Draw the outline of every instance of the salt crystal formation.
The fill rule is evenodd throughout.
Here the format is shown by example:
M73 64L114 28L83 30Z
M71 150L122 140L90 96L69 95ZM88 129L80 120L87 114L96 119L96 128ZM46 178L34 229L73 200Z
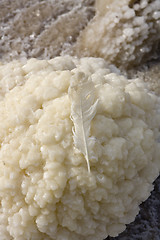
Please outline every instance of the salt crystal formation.
M97 0L96 3L96 14L94 18L88 25L84 31L83 30L76 46L75 51L78 55L102 57L107 61L114 64L122 69L127 69L145 62L149 59L157 58L157 49L159 48L160 38L160 0L140 0L138 1L122 0L120 2L116 0L111 1Z
M68 53L74 53L75 49L77 53L81 54L106 55L107 59L122 68L124 66L129 67L145 61L150 58L157 57L156 50L159 44L160 13L159 9L160 1L156 0L146 1L147 0L127 1L98 0L96 4L97 13L95 18L92 20L95 14L94 0L41 0L11 0L0 0L0 57L1 61L9 61L13 59L36 57L49 59L57 55ZM126 231L116 238L109 238L107 239L126 240L130 239L135 240L143 239L148 240L154 239L159 240L160 232L160 213L159 215L160 204L159 200L160 196L160 178L155 183L155 189L150 197L141 207L140 213L133 224L129 225ZM160 92L159 81L159 64L151 69L140 70L137 74L146 81L151 82L151 90L154 90L158 95ZM96 32L91 32L92 28L94 31L96 23L104 32L104 36ZM84 39L87 34L89 35L88 53L87 53ZM112 56L108 53L112 51L112 47L118 46ZM113 35L113 39L111 49L107 50L110 46L109 40ZM89 25L79 38L80 31L87 27L88 21ZM110 17L105 18L106 6ZM8 82L8 88L12 89L12 84ZM108 10L107 3L113 8ZM15 85L22 80L17 79ZM126 15L121 13L126 11ZM78 50L81 48L85 52ZM93 39L90 38L93 33ZM107 27L107 36L106 33L106 25Z

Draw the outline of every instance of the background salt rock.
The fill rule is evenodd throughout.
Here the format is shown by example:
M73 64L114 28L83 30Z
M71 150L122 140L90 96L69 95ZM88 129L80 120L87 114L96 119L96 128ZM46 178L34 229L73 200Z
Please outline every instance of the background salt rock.
M0 0L0 58L4 61L9 61L13 59L24 58L30 58L32 57L49 59L59 55L71 46L76 40L80 32L94 15L94 0L46 0L48 1L40 0L20 0L22 1L14 0L13 1L7 0Z
M80 40L79 36L82 29L83 30L95 15L94 0L20 0L0 0L0 61L7 62L14 59L29 58L34 57L42 59L49 59L55 56L67 53L73 54L73 49L75 49L83 55L83 53L77 45L77 38L79 42ZM144 203L141 206L140 214L136 218L135 222L128 225L126 230L116 238L107 237L107 240L145 240L160 240L160 210L160 177L155 182L155 189L148 200ZM152 65L152 64L130 72L131 77L137 75L150 83L151 90L155 91L157 95L160 94L160 86L159 82L160 78L160 64ZM100 5L97 7L101 7L103 1L99 1ZM149 55L150 58L152 56L152 52ZM135 0L130 2L135 3Z
M115 0L96 0L96 12L95 16L89 23L85 30L81 32L80 36L75 46L75 53L79 56L92 56L101 57L105 59L106 61L115 65L119 68L127 70L132 68L149 60L155 59L160 55L159 51L160 45L160 0L123 0L119 1Z

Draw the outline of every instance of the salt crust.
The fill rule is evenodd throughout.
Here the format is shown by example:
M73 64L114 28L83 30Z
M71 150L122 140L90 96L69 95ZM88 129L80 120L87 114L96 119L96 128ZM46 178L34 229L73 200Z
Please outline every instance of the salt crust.
M0 87L1 91L0 112L0 201L0 240L7 240L65 240L103 240L107 235L116 236L125 229L125 224L132 222L139 210L139 204L147 198L153 188L152 183L159 174L160 166L159 157L160 153L159 128L160 116L158 112L159 100L154 94L148 92L145 85L138 79L131 81L116 73L112 73L103 59L87 58L78 59L65 56L49 60L40 60L32 59L22 63L17 61L0 65ZM71 76L73 79L77 71L85 73L94 82L96 89L96 95L99 100L96 117L92 120L91 133L96 139L94 150L98 160L91 160L91 174L89 175L84 157L73 145L72 130L73 124L70 118L70 110L71 104L68 94Z

